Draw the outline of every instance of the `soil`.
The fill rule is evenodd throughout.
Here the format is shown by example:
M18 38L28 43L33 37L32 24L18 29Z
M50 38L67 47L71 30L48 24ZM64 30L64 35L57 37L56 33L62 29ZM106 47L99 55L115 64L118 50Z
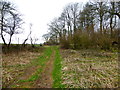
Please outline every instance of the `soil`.
M53 79L52 78L53 65L55 54L55 50L46 64L44 69L40 76L40 77L34 84L34 88L52 88Z

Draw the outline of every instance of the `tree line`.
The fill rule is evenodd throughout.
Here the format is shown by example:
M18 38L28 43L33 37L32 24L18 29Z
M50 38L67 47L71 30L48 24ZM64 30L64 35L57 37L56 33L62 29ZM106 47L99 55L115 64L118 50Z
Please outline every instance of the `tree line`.
M59 44L64 48L71 48L75 49L86 48L96 48L98 47L102 49L109 49L113 46L116 47L115 44L118 44L118 36L120 27L119 27L120 11L120 1L118 2L114 2L108 1L110 2L87 2L83 7L79 7L82 5L79 3L71 3L66 6L60 16L60 17L55 18L53 21L48 24L49 28L49 33L43 35L44 39L46 40L45 44Z

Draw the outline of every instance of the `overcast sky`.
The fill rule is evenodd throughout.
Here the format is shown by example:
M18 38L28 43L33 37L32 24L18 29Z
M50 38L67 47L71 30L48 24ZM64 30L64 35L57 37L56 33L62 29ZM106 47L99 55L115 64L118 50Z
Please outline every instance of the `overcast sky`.
M47 33L48 29L48 28L47 24L51 21L56 17L59 17L64 7L69 3L74 2L72 3L77 2L84 3L90 0L7 0L13 2L17 7L19 12L24 16L22 16L24 21L25 22L23 27L24 29L22 34L16 35L13 36L12 43L16 43L18 42L18 38L19 38L19 42L22 43L29 33L30 29L29 28L29 24L31 23L33 24L32 29L32 37L40 38L38 39L40 40L36 43L43 43L44 41L42 37L43 34ZM7 37L5 38L9 39ZM5 35L7 36L9 35Z

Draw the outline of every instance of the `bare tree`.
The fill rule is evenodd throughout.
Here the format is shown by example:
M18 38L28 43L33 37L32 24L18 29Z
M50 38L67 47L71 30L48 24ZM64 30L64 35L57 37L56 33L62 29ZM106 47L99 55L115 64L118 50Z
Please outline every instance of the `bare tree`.
M72 3L70 7L72 16L73 28L73 29L75 33L77 29L76 25L77 27L77 22L79 15L79 10L80 12L79 8L79 4L77 3L73 4Z
M113 15L117 15L119 18L120 20L120 1L116 2L115 3L115 8L116 8L115 12L109 12Z
M35 38L30 37L30 40L32 47L36 47L35 46L36 41L38 41L38 38L34 37Z
M52 34L53 34L54 33L54 36L58 37L57 36L60 38L58 39L61 40L64 28L64 22L63 22L59 19L55 18L57 19L53 19L55 20L49 24L49 29ZM53 36L53 35L52 35L52 36Z
M12 36L15 34L19 34L20 33L19 28L20 30L21 26L23 23L19 13L17 11L12 3L4 1L0 1L0 17L1 15L0 20L1 32L1 36L3 41L6 46L7 44L4 37L3 32L8 33L10 36L9 43L8 44L8 48L11 43Z
M68 27L67 28L66 30L68 31L68 35L70 35L70 33L72 37L72 33L73 31L76 32L77 28L78 21L79 15L79 10L80 12L79 8L80 10L79 6L79 3L75 3L73 4L68 4L65 8L61 16L61 17L66 18L63 20L67 23L64 24Z
M50 37L50 36L49 32L48 34L45 34L42 36L46 42L48 42Z
M65 22L66 27L67 25L68 36L72 36L72 21L70 15L70 5L68 5L64 10L61 15L61 19L62 17Z
M4 1L0 1L0 21L1 33L0 32L4 45L8 45L7 44L5 40L3 33L5 29L6 25L5 23L6 19L5 18L6 16L9 12L10 11L15 9L11 8L11 3L9 2Z
M22 44L25 48L25 44L28 39L30 36L32 32L31 28L32 30L32 23L29 24L30 30L30 31L27 37Z
M97 2L96 6L97 8L96 7L97 13L98 17L99 15L98 19L100 23L100 32L102 35L103 31L103 26L104 16L106 13L106 4L103 2Z
M21 25L23 24L22 19L21 19L19 14L11 13L12 15L12 17L7 20L9 22L7 26L9 30L4 31L10 35L9 43L8 44L8 48L11 43L12 36L15 34L17 34L22 33L18 30L21 29Z
M86 4L83 9L84 10L80 11L79 21L78 22L80 23L79 26L81 29L85 29L86 31L89 35L94 33L94 26L92 29L88 28L93 26L95 22L94 23L95 15L94 11L95 13L94 6L89 3L86 3Z

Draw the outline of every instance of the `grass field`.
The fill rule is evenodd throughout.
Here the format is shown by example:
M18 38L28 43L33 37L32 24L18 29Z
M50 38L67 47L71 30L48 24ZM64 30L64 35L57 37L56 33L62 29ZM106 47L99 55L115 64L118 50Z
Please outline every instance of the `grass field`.
M119 80L118 73L118 56L117 52L106 51L100 50L77 50L65 49L61 49L57 46L45 46L36 50L34 50L38 52L25 51L18 54L12 53L7 54L3 54L3 79L2 83L4 88L8 87L13 88L46 88L50 87L55 88L117 88L118 86L118 78Z

